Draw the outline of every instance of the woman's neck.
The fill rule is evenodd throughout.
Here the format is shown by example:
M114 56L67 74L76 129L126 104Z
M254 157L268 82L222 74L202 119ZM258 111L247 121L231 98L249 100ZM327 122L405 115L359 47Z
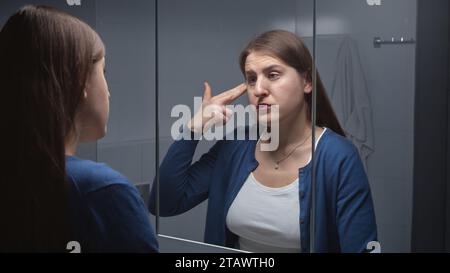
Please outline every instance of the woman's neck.
M273 150L269 151L269 156L279 157L280 154L287 154L293 149L291 148L299 145L304 146L309 146L308 140L312 134L312 128L311 121L307 117L307 112L304 110L300 110L296 113L292 113L290 116L286 117L279 121L278 128L278 146ZM272 135L275 132L271 132ZM271 143L274 140L270 140Z
M75 134L71 133L67 138L66 136L65 145L65 154L69 156L75 156L78 143L78 138Z
M283 151L287 148L302 142L306 140L310 136L312 132L312 128L311 121L308 120L306 111L300 111L300 113L292 115L280 121L279 126L279 146L278 150Z
M278 150L283 150L290 146L295 145L306 140L311 134L312 129L311 122L307 120L299 121L285 125L280 124L279 134L279 146Z

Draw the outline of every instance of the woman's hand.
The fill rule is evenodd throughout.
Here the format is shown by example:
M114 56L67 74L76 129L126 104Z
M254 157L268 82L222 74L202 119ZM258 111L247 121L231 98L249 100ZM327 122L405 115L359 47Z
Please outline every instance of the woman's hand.
M188 123L188 128L192 131L196 133L200 133L208 131L209 128L216 124L225 124L231 117L233 113L231 110L225 107L234 101L241 96L245 92L247 88L246 84L241 84L233 88L213 97L211 87L206 81L204 84L205 87L203 97L202 106L194 116Z

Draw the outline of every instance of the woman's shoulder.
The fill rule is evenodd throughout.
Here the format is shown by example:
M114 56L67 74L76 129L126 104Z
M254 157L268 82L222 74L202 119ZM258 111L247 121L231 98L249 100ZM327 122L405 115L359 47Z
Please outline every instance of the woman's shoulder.
M336 178L341 176L333 176L337 173L344 174L350 174L358 176L357 181L351 181L355 183L364 183L367 179L365 174L363 165L356 147L351 141L351 140L339 134L328 128L322 137L322 138L317 149L317 157L318 161L324 168L323 170L330 174L331 176ZM332 179L329 181L340 181L338 180Z
M114 185L131 186L131 182L123 175L106 164L80 158L73 156L66 156L66 170L68 178L75 184L82 194L86 194L95 191Z
M328 156L343 158L351 156L357 155L358 153L356 146L351 142L351 140L335 132L331 128L326 128L322 136L318 145L317 151Z

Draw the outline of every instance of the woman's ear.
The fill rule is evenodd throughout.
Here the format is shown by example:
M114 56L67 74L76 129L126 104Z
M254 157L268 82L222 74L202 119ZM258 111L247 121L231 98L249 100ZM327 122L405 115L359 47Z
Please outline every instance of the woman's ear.
M308 94L312 92L312 81L310 81L308 80L308 76L305 72L304 74L300 74L301 79L301 83L303 86L303 92L306 94Z
M304 89L304 93L307 93L308 94L312 92L312 84L309 82L305 82Z

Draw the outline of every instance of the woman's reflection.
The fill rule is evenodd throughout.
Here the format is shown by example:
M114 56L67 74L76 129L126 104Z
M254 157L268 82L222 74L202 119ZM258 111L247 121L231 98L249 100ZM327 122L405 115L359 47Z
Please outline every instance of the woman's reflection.
M247 83L213 97L209 84L205 85L203 108L212 108L215 115L205 115L204 111L199 111L183 129L196 134L204 132L211 119L227 122L232 113L225 107L247 91L250 103L256 107L258 114L258 121L270 124L279 123L279 147L273 151L266 151L260 147L267 140L220 140L196 162L191 164L199 140L178 140L173 143L160 167L160 216L171 216L183 213L208 198L208 208L205 231L205 242L255 252L309 252L309 224L310 210L312 131L311 114L312 74L312 57L305 45L298 37L287 31L276 30L264 33L250 42L240 56L240 65ZM316 164L316 225L315 252L365 252L368 243L377 239L375 217L369 184L357 150L345 135L335 115L319 77L317 89ZM155 213L156 186L152 188L150 210ZM278 115L271 115L271 109L278 105Z

